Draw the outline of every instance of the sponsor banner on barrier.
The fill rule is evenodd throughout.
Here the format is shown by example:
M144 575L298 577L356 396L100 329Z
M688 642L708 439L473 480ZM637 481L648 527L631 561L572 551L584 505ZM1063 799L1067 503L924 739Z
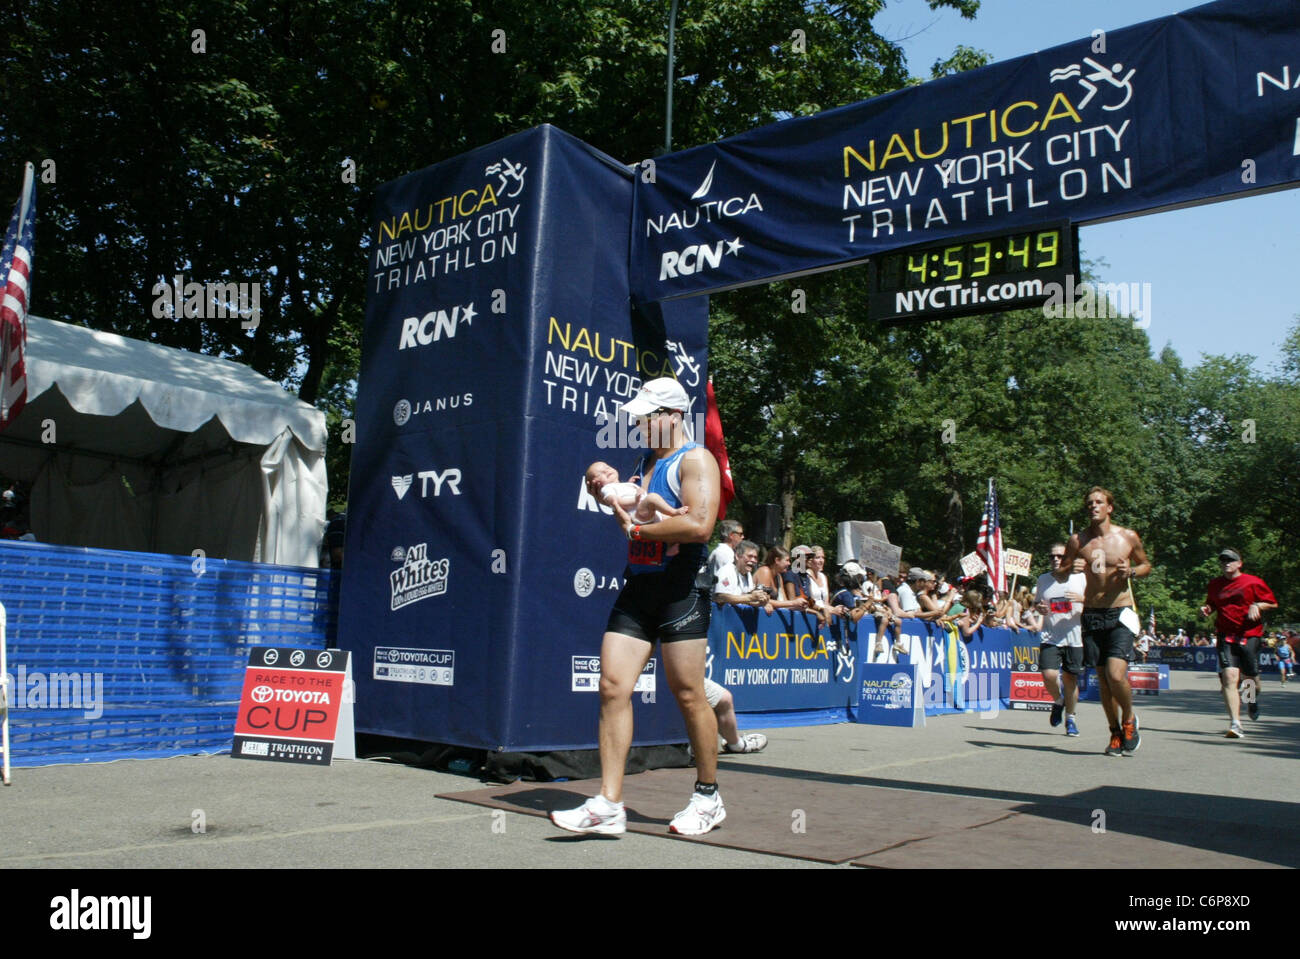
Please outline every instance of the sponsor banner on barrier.
M1168 666L1153 664L1130 664L1128 672L1129 683L1134 695L1158 695L1160 690L1167 690L1171 688ZM1086 701L1099 701L1100 697L1095 668L1089 667L1084 672L1079 685L1079 699Z
M1011 677L1011 690L1009 700L1010 707L1014 709L1050 710L1054 701L1048 692L1041 672L1012 672Z
M751 606L714 606L709 633L709 678L732 691L738 711L749 712L779 709L843 708L852 702L858 668L855 633L847 633L837 641L838 631L819 630L816 618L800 612L780 611L769 614Z
M916 665L897 665L874 664L862 666L858 686L858 703L852 710L854 722L866 724L912 727L924 727L926 716L923 692Z
M347 678L349 655L347 651L262 647L251 650L238 711L231 756L263 760L330 765L341 709L352 710ZM345 724L350 734L351 722Z
M1131 689L1135 694L1158 695L1160 687L1160 679L1159 670L1156 665L1129 665L1128 674Z
M1153 646L1148 652L1148 662L1163 663L1174 669L1192 669L1218 672L1217 647L1211 646L1158 647Z

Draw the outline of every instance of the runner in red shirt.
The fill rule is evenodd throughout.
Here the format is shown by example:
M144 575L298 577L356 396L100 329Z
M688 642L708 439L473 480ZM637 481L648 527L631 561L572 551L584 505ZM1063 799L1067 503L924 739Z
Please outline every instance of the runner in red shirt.
M1242 698L1247 702L1250 719L1257 719L1259 691L1258 649L1263 633L1263 612L1277 608L1276 597L1266 583L1258 577L1242 572L1242 558L1235 549L1222 549L1218 557L1224 574L1208 583L1206 604L1199 609L1203 617L1217 611L1216 628L1221 687L1231 723L1226 738L1240 739L1244 737L1239 718L1239 705Z

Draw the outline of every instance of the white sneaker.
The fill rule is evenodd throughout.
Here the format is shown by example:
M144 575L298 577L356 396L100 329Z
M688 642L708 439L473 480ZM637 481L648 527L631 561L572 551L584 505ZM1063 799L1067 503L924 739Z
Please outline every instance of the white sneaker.
M1239 722L1232 722L1225 736L1227 738L1236 739L1240 739L1244 738L1244 733Z
M758 752L765 748L769 740L763 733L750 733L742 736L736 745L724 744L725 753L745 753Z
M621 834L626 832L627 817L625 809L621 806L616 807L601 795L588 800L582 805L574 809L550 812L549 817L556 826L575 833L610 834Z
M695 792L692 796L687 807L676 815L670 823L670 832L681 835L693 836L707 833L718 826L727 816L719 793L711 797Z

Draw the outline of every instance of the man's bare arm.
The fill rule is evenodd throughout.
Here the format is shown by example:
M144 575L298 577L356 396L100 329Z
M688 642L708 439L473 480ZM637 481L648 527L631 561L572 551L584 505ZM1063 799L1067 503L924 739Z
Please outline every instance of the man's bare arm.
M1125 573L1130 577L1143 577L1153 571L1140 537L1135 531L1126 529L1124 535L1131 547L1131 562L1129 557L1120 559L1115 566L1118 572Z
M716 461L710 452L700 446L683 455L680 466L681 501L690 511L684 515L669 517L657 523L642 526L639 535L640 540L674 543L707 543L712 535L719 505L720 476ZM625 533L630 533L636 522L615 502L614 509Z

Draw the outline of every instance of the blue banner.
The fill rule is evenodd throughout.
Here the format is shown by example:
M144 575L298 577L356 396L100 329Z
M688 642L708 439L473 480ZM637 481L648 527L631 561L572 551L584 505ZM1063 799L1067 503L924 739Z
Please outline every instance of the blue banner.
M621 581L627 546L616 523L585 495L582 473L593 460L607 460L627 478L640 454L619 410L646 379L672 374L682 381L703 419L707 344L707 299L631 312L626 265L632 174L627 168L553 127L540 126L386 184L378 192L368 250L368 297L357 404L340 621L340 646L355 653L357 730L479 748L534 751L595 747L599 701L590 678L597 674L602 632ZM654 659L636 699L636 744L684 741L684 728Z
M854 721L858 723L910 727L924 727L927 712L917 666L900 664L868 664L862 666L859 687L858 703L853 710Z
M807 117L788 120L647 163L636 185L632 240L633 292L639 300L656 300L713 291L854 263L894 248L997 230L1032 227L1058 220L1086 223L1278 188L1300 181L1300 123L1296 99L1300 18L1293 0L1225 0Z
M779 610L769 614L751 606L714 606L709 635L709 677L732 691L737 711L747 713L778 710L844 709L856 703L857 651L859 646L856 630L820 629L816 618L801 612Z
M871 617L864 617L859 626L864 638L862 646L864 664L894 662L915 665L927 715L972 711L991 712L1010 707L1011 675L1013 671L1037 668L1039 635L1026 632L1015 633L1003 628L980 628L967 640L961 639L956 627L915 620L904 621L901 627L901 644L907 651L900 654L894 652L893 632L885 632L885 653L876 653L873 645L875 628Z
M1185 669L1218 672L1217 647L1212 646L1152 647L1148 652L1148 662L1164 664L1173 669Z

